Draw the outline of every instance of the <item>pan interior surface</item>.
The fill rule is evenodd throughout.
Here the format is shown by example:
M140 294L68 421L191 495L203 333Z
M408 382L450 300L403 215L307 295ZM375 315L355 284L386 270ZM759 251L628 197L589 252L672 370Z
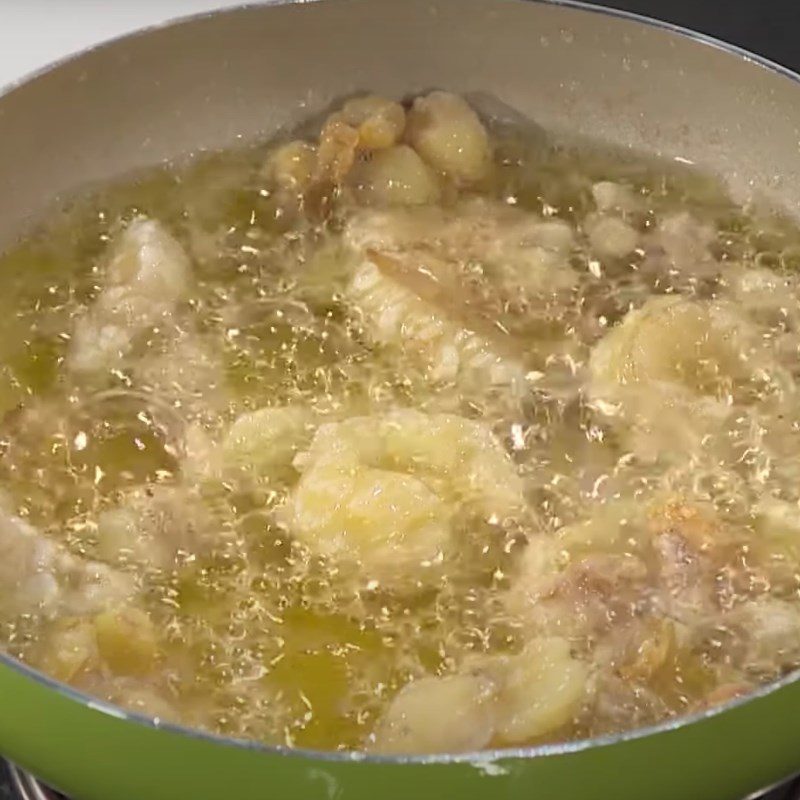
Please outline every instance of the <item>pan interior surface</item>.
M559 5L485 1L390 3L343 2L257 6L198 18L105 45L9 91L1 102L5 146L0 172L4 187L0 243L14 237L25 222L40 215L54 196L164 160L254 139L296 122L363 87L366 74L372 91L397 96L440 85L459 92L486 91L549 129L564 130L671 158L680 157L724 175L738 191L763 193L790 210L795 207L797 120L792 80L743 56L634 19ZM770 147L763 148L764 130L769 130Z

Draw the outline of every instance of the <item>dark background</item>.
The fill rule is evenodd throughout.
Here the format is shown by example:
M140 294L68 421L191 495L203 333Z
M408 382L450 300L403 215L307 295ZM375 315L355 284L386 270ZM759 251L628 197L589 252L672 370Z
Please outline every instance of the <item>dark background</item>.
M701 0L593 0L596 4L618 8L661 19L706 33L745 48L800 72L800 0Z

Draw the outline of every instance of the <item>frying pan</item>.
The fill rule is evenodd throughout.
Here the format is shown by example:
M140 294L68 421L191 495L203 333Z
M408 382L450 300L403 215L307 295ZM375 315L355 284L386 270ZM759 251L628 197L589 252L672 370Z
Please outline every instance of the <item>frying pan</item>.
M725 175L737 196L757 195L796 214L800 197L800 86L798 77L777 65L702 36L630 15L570 2L549 3L497 0L322 0L311 3L267 3L196 17L122 38L59 64L10 89L0 99L0 248L10 243L59 198L84 185L182 155L260 137L321 110L340 97L364 88L396 96L437 87L491 94L549 129L566 131L700 165ZM394 758L288 750L219 738L146 719L90 699L0 655L0 752L78 800L375 800L502 798L597 800L738 800L800 770L800 682L791 677L713 711L612 737L567 744L453 756Z

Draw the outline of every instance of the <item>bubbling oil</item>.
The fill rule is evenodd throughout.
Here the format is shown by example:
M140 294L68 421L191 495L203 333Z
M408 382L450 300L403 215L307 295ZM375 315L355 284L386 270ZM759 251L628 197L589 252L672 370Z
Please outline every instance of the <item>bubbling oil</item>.
M492 162L470 183L435 167L437 200L416 205L368 202L341 175L288 191L266 167L284 140L162 167L83 194L0 258L4 331L0 339L1 474L8 524L55 547L56 605L2 603L2 639L9 653L87 692L141 712L227 736L325 750L382 749L379 731L405 688L425 679L479 673L494 687L492 719L478 745L533 744L629 729L723 701L797 667L800 656L800 515L795 466L800 228L777 212L735 205L718 179L694 170L581 142L559 142L524 124L495 126L487 118ZM432 568L377 579L364 562L318 550L289 514L321 429L355 419L383 419L407 409L464 420L485 430L519 480L522 503L510 512L443 489L459 461L425 484L446 498L449 535L459 544ZM87 374L69 369L76 327L105 291L108 249L142 217L158 221L189 255L191 290L172 310L145 328L114 366ZM419 303L447 336L457 335L520 378L494 381L477 357L442 377L410 321L386 332L377 309L353 292L353 275L366 258L352 240L353 225L366 214L366 227L379 224L388 257L449 264L451 297L415 294L414 282L390 286L407 312ZM236 421L265 408L301 410L301 423L283 461L249 444L230 469L215 460ZM686 338L685 351L656 352L662 340L677 337L669 315L646 330L635 313L665 299L683 303L711 327ZM548 718L525 723L550 670L576 670L579 692ZM97 564L124 590L102 611L80 594ZM557 222L568 244L551 247L508 237L514 226ZM527 695L502 671L528 654L538 665ZM619 363L603 373L597 347L623 330ZM569 663L540 655L554 638L567 643ZM356 166L380 163L378 147L356 153ZM382 454L375 470L397 470L397 456ZM19 541L0 531L0 550L13 552ZM424 234L425 214L433 214L436 235ZM732 366L708 344L716 335ZM543 264L542 282L530 285L530 275Z

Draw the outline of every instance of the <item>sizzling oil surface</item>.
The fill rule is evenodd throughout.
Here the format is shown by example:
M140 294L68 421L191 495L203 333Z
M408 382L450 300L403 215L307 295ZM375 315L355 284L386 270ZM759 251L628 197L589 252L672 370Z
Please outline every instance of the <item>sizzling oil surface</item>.
M377 137L347 153L351 118L329 120L318 150L287 153L270 144L154 171L84 196L0 259L0 396L4 506L0 547L2 638L10 653L84 690L135 709L227 735L307 747L420 752L569 739L635 727L727 699L796 667L800 658L800 528L797 405L800 230L778 214L733 205L716 178L588 145L557 145L523 123L490 125L490 161L460 164L475 142L459 128L455 162L418 128L439 120L436 108L409 112L400 132L424 161L403 152L391 163L393 114L381 111ZM186 258L188 277L171 302L129 272L148 257L162 271ZM98 353L91 349L112 329L134 331L122 346Z

